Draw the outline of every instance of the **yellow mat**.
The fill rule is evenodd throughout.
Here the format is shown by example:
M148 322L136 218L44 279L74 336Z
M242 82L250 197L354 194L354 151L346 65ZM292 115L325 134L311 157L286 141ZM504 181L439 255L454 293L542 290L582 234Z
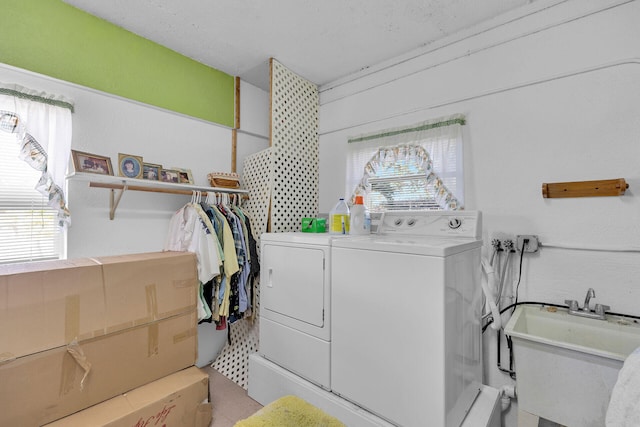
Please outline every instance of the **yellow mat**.
M300 398L291 395L285 396L267 405L248 418L237 422L233 427L346 427L343 423Z

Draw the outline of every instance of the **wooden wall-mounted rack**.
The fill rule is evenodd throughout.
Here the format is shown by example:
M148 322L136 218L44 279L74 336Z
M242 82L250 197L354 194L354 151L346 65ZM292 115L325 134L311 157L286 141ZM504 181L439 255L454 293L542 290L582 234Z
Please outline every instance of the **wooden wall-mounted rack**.
M192 195L196 192L200 192L202 196L206 197L209 193L220 194L233 194L240 195L244 198L248 197L249 191L244 189L200 186L139 179L135 179L115 176L78 172L67 176L67 179L89 181L89 187L96 188L104 188L111 189L110 200L110 220L114 219L116 210L123 194L126 190L171 194L188 195ZM116 196L116 190L119 191Z
M624 195L625 191L629 186L623 177L618 179L568 182L546 183L542 183L542 192L543 198L558 198L581 197L616 196Z

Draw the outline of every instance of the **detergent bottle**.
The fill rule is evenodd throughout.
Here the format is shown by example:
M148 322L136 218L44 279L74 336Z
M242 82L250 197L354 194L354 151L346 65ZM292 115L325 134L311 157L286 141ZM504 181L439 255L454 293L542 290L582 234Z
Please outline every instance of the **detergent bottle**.
M348 206L344 200L344 198L340 198L339 201L329 213L329 230L330 234L348 234L350 226L350 211Z
M370 215L365 205L364 206L363 196L357 195L355 198L355 202L350 211L350 229L349 234L356 235L362 235L369 234L371 222Z

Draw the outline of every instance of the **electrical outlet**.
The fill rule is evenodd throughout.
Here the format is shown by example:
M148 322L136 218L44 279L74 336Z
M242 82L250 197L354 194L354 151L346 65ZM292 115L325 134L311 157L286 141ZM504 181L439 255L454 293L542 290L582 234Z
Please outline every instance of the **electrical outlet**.
M511 239L505 239L502 243L502 247L504 251L513 252L515 252L514 243L515 242Z
M517 235L516 246L517 251L521 251L527 253L532 253L538 251L539 244L538 237L534 235Z

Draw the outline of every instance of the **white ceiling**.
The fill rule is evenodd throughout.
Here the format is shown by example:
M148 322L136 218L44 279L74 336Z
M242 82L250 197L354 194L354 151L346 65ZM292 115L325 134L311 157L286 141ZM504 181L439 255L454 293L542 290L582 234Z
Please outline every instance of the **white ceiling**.
M67 3L200 62L263 88L268 80L268 58L274 57L288 68L316 84L321 85L424 46L446 36L532 2L532 0L251 0L63 0Z

